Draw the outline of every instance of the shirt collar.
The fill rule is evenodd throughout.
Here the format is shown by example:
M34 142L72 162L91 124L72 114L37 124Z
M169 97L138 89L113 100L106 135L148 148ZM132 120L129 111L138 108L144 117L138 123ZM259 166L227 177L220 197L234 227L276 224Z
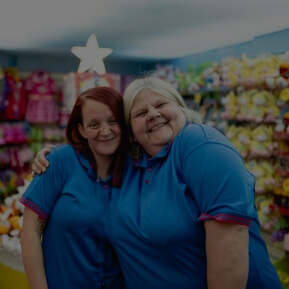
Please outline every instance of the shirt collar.
M86 157L78 150L76 150L76 152L78 156L79 160L81 164L87 171L90 176L95 178L97 177L94 170L92 165ZM112 176L111 174L104 180L101 181L106 182L107 182L112 180Z
M166 157L170 151L172 145L174 141L174 138L170 143L165 146L158 154L153 157L150 157L145 151L140 158L133 163L133 166L140 167L146 167L148 163L154 162L155 160ZM185 125L178 135L187 127L190 123L187 121Z

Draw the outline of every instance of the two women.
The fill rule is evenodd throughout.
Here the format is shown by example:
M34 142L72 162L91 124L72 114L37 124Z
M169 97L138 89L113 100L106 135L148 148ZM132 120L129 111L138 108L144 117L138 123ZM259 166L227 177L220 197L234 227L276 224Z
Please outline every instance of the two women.
M240 155L232 145L221 133L210 127L201 124L201 117L197 112L188 110L182 98L174 88L165 82L153 77L147 77L132 82L127 88L124 94L124 111L128 129L131 158L126 165L120 190L111 206L108 235L112 245L118 257L125 281L125 289L155 289L160 288L173 289L177 288L188 289L194 288L203 289L231 289L282 288L276 272L269 259L265 243L260 236L260 227L255 206L254 177L246 168ZM38 160L43 163L43 154ZM40 164L37 169L44 169Z

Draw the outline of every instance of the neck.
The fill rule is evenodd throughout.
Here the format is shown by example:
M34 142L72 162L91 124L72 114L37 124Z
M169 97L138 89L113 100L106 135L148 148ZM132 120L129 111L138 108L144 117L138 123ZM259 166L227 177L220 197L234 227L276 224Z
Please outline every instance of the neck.
M97 176L103 178L101 179L106 179L108 177L109 173L109 168L112 162L112 157L106 158L98 158L100 157L96 158L96 166Z

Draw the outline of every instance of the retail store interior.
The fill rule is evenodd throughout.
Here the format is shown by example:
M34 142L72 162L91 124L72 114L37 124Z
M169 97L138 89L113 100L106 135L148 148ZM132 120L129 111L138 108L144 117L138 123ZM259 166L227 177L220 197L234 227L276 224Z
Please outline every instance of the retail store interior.
M255 203L261 227L261 232L267 246L269 256L277 271L284 289L289 288L289 19L289 2L281 0L269 1L252 0L236 1L221 0L215 1L182 0L178 1L154 0L141 1L123 0L71 1L59 0L43 1L27 0L19 2L12 0L4 0L0 7L0 205L0 289L25 289L29 288L22 261L20 239L24 207L19 200L32 179L31 166L37 152L48 144L61 144L65 142L65 128L76 98L83 91L95 86L110 86L123 93L127 85L134 79L149 73L168 82L178 90L188 106L205 113L204 123L217 129L229 139L243 158L248 170L255 176ZM36 105L35 94L38 85L47 87L45 108ZM91 46L95 51L85 56Z

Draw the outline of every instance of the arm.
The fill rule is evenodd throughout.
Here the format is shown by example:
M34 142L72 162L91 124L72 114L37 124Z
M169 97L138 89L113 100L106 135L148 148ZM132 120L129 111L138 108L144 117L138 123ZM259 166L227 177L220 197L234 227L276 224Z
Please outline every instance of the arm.
M47 145L37 153L33 163L32 166L32 173L33 177L35 174L41 175L40 174L45 172L47 167L49 166L49 163L46 158L46 155L50 153L51 151L55 146L53 145Z
M204 221L206 233L206 243L207 265L207 280L209 289L245 289L247 282L249 266L248 245L248 226L231 223L220 222L213 220Z
M38 217L34 212L27 207L25 207L24 214L23 225L21 235L22 258L25 270L31 289L48 289L45 272L43 258L41 242L41 237L43 230L45 226L45 222Z

